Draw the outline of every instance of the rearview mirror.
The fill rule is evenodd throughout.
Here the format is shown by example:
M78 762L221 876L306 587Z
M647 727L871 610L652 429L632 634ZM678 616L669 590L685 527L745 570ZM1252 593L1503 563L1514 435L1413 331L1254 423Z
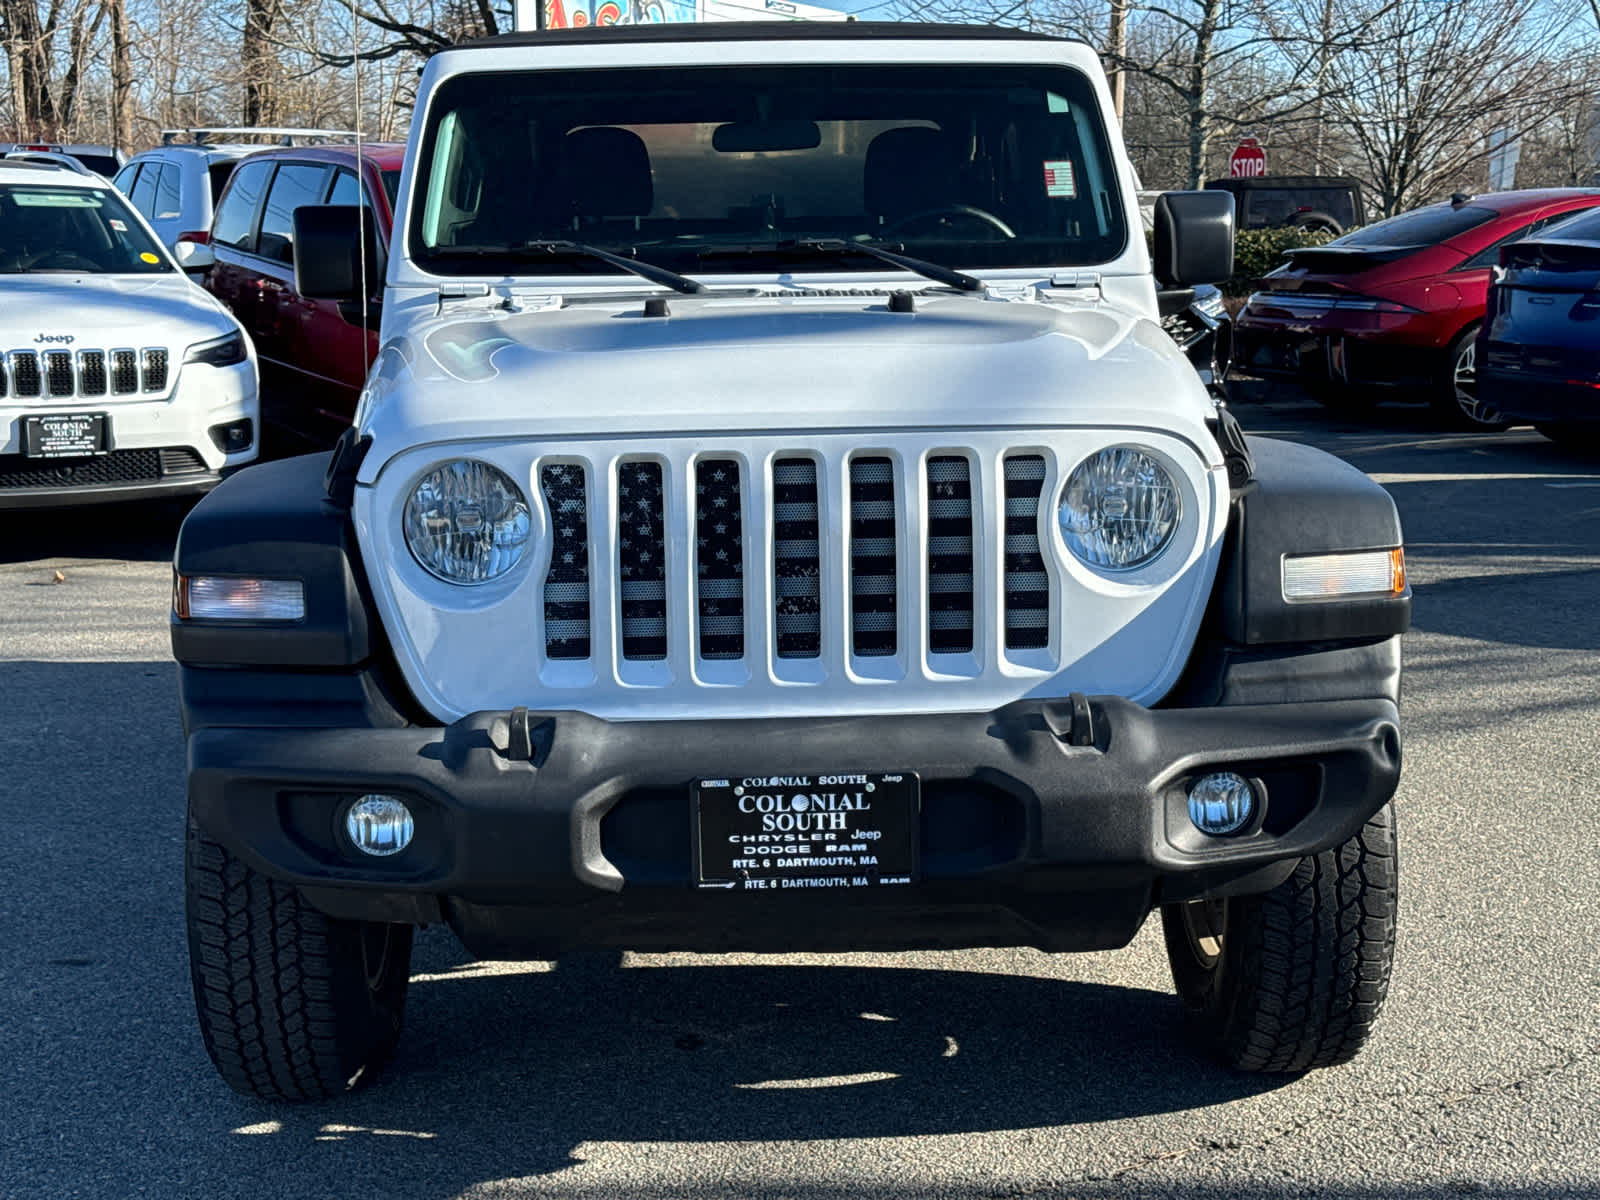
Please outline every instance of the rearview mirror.
M1233 194L1223 191L1164 192L1157 198L1154 208L1154 275L1162 288L1190 288L1195 285L1221 283L1233 274L1235 206Z
M765 152L813 149L820 145L821 135L819 126L814 121L796 119L765 122L739 122L720 125L713 132L713 148L719 152Z
M379 281L376 235L371 211L354 205L301 206L293 211L295 288L300 295L309 299L360 300L363 290L363 278L368 291Z

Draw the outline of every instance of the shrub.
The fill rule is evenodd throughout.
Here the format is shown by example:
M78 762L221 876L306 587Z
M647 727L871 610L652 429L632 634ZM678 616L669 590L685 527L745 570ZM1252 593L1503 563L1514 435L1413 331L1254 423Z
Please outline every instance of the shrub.
M1297 227L1279 227L1268 229L1243 230L1236 233L1235 246L1234 275L1220 286L1225 296L1244 296L1257 289L1263 276L1283 263L1283 252L1293 248L1321 245L1331 240L1333 235L1325 232L1313 232Z

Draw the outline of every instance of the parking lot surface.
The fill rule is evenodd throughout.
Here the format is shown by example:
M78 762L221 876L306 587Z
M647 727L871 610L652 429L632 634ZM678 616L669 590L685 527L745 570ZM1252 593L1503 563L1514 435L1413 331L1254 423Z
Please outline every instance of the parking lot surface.
M1293 1079L1237 1076L1198 1060L1186 1045L1155 923L1122 953L1054 957L1030 950L847 956L582 956L558 963L470 964L445 931L421 934L399 1058L372 1087L335 1102L287 1108L238 1099L212 1073L192 1017L182 911L184 749L166 633L171 545L183 510L169 507L7 514L0 549L0 1049L0 1197L822 1197L1420 1197L1444 1196L1591 1197L1600 1192L1600 740L1600 465L1523 429L1495 436L1440 434L1419 410L1384 410L1369 424L1343 423L1286 391L1248 397L1235 408L1249 432L1306 440L1347 458L1391 489L1405 521L1416 618L1406 641L1405 774L1400 793L1402 913L1395 982L1376 1040L1353 1065Z

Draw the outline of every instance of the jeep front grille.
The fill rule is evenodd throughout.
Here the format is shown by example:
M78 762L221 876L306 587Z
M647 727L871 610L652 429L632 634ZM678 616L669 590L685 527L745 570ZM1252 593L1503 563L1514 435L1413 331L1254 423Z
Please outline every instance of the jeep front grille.
M13 350L0 355L0 397L54 401L85 397L158 395L167 391L170 379L170 357L167 348L149 347L142 349L91 349L75 350L59 348Z
M1005 526L1004 547L1005 643L1008 649L1036 649L1048 645L1049 581L1041 551L1039 531L1040 496L1045 476L1045 461L1040 455L1013 455L1005 459Z
M625 462L618 467L617 533L619 546L622 644L624 659L651 661L667 657L666 583L662 472L659 462Z
M551 559L544 588L545 655L551 659L587 659L590 653L591 602L588 563L588 533L586 481L584 467L568 463L546 464L541 474L541 488L550 518L551 536Z
M701 658L708 660L741 659L744 655L744 562L739 463L730 459L700 459L696 465L696 539L698 620Z
M850 460L851 626L853 652L860 657L884 657L897 653L897 592L895 475L892 460L882 457L857 457Z
M973 648L973 619L974 537L970 463L965 456L931 456L927 463L928 511L927 566L928 641L931 653L970 653Z
M816 462L809 458L781 458L773 463L773 585L776 656L781 659L815 659L821 654L821 580L819 506Z

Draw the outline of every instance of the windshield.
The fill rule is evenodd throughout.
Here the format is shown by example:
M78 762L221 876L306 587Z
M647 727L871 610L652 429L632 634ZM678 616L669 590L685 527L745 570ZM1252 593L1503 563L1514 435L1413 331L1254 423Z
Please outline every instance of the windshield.
M697 276L793 267L813 271L862 271L862 258L785 248L807 239L870 241L951 266L967 268L1097 264L1118 256L1128 238L1111 155L1087 78L1065 67L871 65L526 72L457 76L441 85L430 108L411 212L410 249L419 266L439 274L528 273L517 247L550 240L578 241ZM538 275L616 273L602 262L572 256L538 263Z
M173 271L158 244L145 233L125 203L112 188L54 187L47 185L0 185L0 274L70 273L119 274L153 274Z

